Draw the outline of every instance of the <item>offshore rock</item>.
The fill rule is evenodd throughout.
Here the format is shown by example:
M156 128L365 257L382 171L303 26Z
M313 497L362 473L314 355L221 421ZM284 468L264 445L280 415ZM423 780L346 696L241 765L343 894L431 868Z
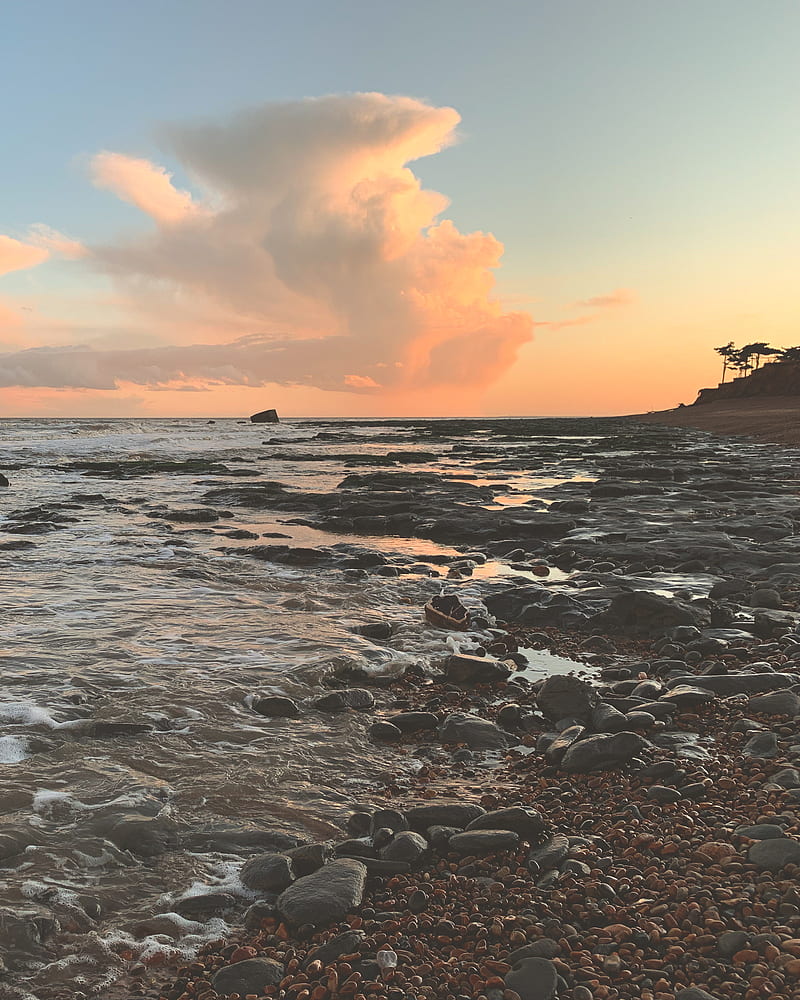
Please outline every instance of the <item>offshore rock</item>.
M275 408L257 412L249 417L252 423L279 423L280 419Z

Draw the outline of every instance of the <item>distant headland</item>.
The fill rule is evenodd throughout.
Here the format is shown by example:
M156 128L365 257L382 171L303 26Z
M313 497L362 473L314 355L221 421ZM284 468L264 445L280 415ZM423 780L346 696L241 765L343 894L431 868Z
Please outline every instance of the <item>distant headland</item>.
M695 428L725 435L746 435L761 441L800 446L800 347L778 349L761 342L738 348L731 342L715 350L723 359L722 380L716 387L701 388L692 406L681 405L675 409L635 415L640 421ZM730 371L741 373L730 380L726 378ZM763 357L775 358L762 364Z

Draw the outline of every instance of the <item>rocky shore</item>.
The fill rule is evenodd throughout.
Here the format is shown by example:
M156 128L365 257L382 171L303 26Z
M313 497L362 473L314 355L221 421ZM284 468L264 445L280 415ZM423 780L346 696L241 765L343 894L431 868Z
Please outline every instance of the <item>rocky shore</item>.
M653 423L667 426L693 428L721 435L738 435L750 437L756 440L788 445L800 445L800 398L796 395L790 396L771 395L760 397L713 400L700 405L684 406L675 409L635 415L631 419L639 423Z
M262 897L245 913L240 935L211 944L164 985L156 971L142 966L121 997L169 1000L244 998L521 1000L641 998L645 1000L747 1000L800 997L800 742L798 738L800 638L792 625L775 625L765 637L742 636L725 644L692 625L678 625L648 640L596 630L587 638L510 626L497 630L495 658L482 649L446 658L442 676L426 677L413 671L391 684L385 710L373 724L374 739L393 740L399 753L415 755L422 765L410 778L388 778L372 801L353 813L340 839L254 856L243 866L242 881ZM514 650L539 644L563 656L589 655L598 678L592 683L565 674L532 683L514 669Z

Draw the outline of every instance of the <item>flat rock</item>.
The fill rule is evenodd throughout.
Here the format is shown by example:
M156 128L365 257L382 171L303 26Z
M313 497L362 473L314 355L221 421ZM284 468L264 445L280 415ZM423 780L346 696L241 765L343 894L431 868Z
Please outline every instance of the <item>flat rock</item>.
M676 789L662 785L654 784L648 788L646 793L648 798L656 802L664 804L678 802L682 797L681 792Z
M761 824L747 825L737 827L735 831L736 836L743 837L754 840L763 840L785 838L786 834L782 827L776 824L762 823Z
M405 810L405 816L411 826L416 828L425 830L433 826L439 826L463 829L476 818L485 814L485 810L480 806L475 804L453 803L417 806Z
M522 1000L551 1000L556 994L558 983L558 976L555 965L548 959L536 957L521 959L504 978L504 982L507 989L515 991Z
M141 857L156 857L168 851L176 849L178 845L178 838L176 828L172 822L159 818L145 818L133 817L118 820L108 832L107 836L120 850L126 850Z
M399 713L390 717L387 721L399 729L403 734L436 729L439 724L439 719L434 713L421 711Z
M413 863L423 855L428 849L428 843L420 834L410 831L403 831L396 834L381 852L381 858L385 860L398 861Z
M324 926L342 919L359 905L362 899L367 873L367 867L355 858L337 859L312 874L299 879L285 890L278 898L277 907L283 918L294 927L309 924L316 926Z
M791 789L800 787L800 773L796 768L786 767L773 774L770 778L770 782L779 785L784 788Z
M796 865L800 864L800 841L787 838L760 840L751 846L748 852L748 860L755 865L762 871L778 872L786 865L790 863Z
M777 736L771 732L768 731L764 732L757 732L749 739L742 749L744 755L763 758L769 758L774 757L778 754L777 743Z
M240 872L240 880L247 888L276 893L281 892L295 881L295 874L290 859L284 855L277 853L265 853L254 857L245 862Z
M471 749L493 750L500 749L506 749L509 745L509 739L503 731L493 723L474 715L463 713L454 713L446 717L439 729L439 736L443 743L464 743Z
M531 842L537 841L548 825L545 819L537 810L518 805L488 812L471 821L467 826L467 831L488 829L513 831L523 840Z
M270 959L254 958L223 967L214 976L212 980L213 989L223 997L234 993L243 996L250 994L261 995L269 987L278 985L284 977L284 966Z
M713 702L716 697L714 692L696 685L680 684L659 697L658 702L674 705L680 708L688 708L693 709L703 704Z
M511 675L511 670L506 666L493 658L462 654L453 654L445 661L445 678L452 683L462 685L493 683L501 680L505 680Z
M703 688L721 696L745 693L757 693L788 688L797 683L797 676L785 673L745 673L739 672L720 675L684 675L673 678L667 682L667 687L672 690L680 684L688 684Z
M590 724L592 729L598 733L611 733L623 730L627 728L627 724L625 715L613 706L605 702L601 702L592 709L590 717Z
M462 855L469 855L482 854L515 848L519 843L519 835L509 830L493 830L488 829L464 831L453 835L449 840L448 849Z
M793 691L776 691L750 698L748 705L748 711L766 715L795 717L800 714L800 698Z
M561 768L566 771L585 773L612 769L626 763L639 753L648 745L646 740L638 734L630 732L621 732L611 735L599 735L580 740L569 748L562 759Z

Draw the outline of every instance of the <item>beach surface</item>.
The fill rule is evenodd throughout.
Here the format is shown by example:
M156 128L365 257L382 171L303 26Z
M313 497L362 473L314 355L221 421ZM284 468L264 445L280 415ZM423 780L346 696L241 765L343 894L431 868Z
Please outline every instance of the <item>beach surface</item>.
M693 428L717 434L747 436L760 441L794 445L800 444L800 397L790 396L774 396L776 397L729 400L634 415L630 418L638 421L676 427Z

